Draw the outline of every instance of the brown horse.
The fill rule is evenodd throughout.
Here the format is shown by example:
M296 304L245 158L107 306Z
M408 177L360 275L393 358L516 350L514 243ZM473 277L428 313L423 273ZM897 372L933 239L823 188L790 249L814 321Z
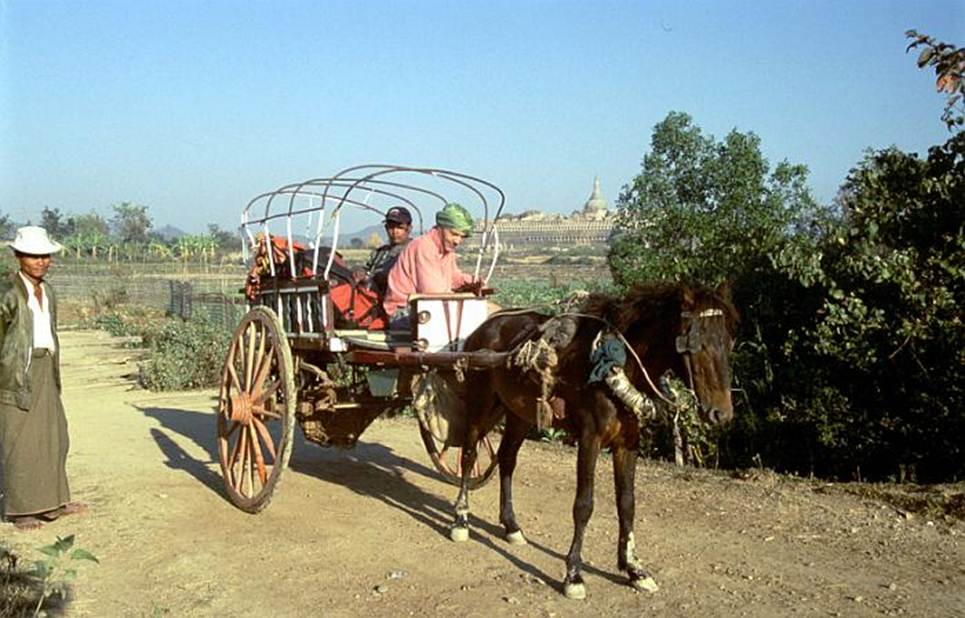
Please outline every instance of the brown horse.
M573 509L574 533L567 557L563 593L570 598L585 598L585 590L581 574L581 551L585 529L593 510L594 471L601 449L611 448L619 523L618 566L627 572L630 584L636 589L656 590L655 582L635 556L633 528L635 504L634 481L642 415L636 414L603 382L587 383L592 370L591 351L601 332L619 332L639 358L642 366L630 354L623 370L636 389L654 399L667 396L654 391L654 383L669 370L688 383L699 403L702 421L720 426L732 418L729 359L737 317L725 284L716 289L678 285L639 287L622 299L603 295L591 296L573 320L576 329L568 343L559 350L550 402L555 411L565 410L565 417L554 422L575 438L578 444L576 494ZM467 374L467 426L463 445L474 445L505 415L505 430L498 452L500 483L500 520L510 543L526 543L513 511L512 476L523 439L537 419L538 400L544 392L540 384L517 371L502 367ZM465 350L508 351L540 338L541 327L549 318L531 311L496 313L469 337ZM468 539L468 482L476 457L475 447L466 447L462 456L463 481L455 505L456 519L450 535L456 542Z

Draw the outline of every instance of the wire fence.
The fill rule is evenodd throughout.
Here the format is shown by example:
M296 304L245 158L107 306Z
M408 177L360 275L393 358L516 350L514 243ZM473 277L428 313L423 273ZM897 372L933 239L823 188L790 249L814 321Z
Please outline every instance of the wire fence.
M242 265L207 266L172 264L173 263L141 264L83 262L77 263L57 263L48 276L61 302L92 306L96 309L121 304L135 304L160 310L169 315L189 319L205 318L232 330L247 309L242 289L246 271Z

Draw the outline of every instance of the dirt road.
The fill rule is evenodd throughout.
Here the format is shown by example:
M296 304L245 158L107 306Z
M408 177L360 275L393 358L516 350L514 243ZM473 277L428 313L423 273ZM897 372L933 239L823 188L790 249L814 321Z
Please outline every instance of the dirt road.
M255 517L237 510L223 497L214 448L213 392L155 394L136 389L124 375L134 370L133 355L100 332L68 332L63 335L64 395L73 438L69 466L74 496L91 504L90 514L64 519L31 534L0 526L0 535L30 558L35 548L59 535L77 534L77 544L97 554L102 563L81 568L68 614L76 616L388 616L411 615L507 616L647 615L656 616L964 616L965 608L965 527L960 520L912 515L883 502L854 495L841 487L761 473L749 480L646 463L638 472L637 547L661 588L657 593L635 593L616 569L616 520L609 461L599 462L595 512L584 551L588 599L569 601L558 592L570 536L575 452L562 446L526 443L517 474L517 513L531 544L522 547L505 544L498 528L496 480L472 495L475 525L470 543L452 544L446 532L456 488L440 482L423 450L414 421L405 419L375 422L354 451L325 450L297 439L290 469L269 509Z

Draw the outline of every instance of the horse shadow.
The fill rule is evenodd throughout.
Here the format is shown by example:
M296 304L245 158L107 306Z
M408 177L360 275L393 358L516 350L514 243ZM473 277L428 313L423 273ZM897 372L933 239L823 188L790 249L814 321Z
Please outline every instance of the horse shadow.
M440 474L433 469L399 455L391 448L378 443L360 441L351 449L318 446L306 441L299 431L295 432L292 458L289 463L290 472L302 474L349 489L359 495L377 500L408 515L417 522L435 532L449 543L449 529L452 518L452 504L438 495L427 491L405 478L407 473L444 483ZM141 413L157 421L162 427L152 427L149 432L166 459L166 466L190 474L211 491L227 500L222 477L212 469L220 466L215 435L215 422L212 413L176 408L135 406ZM504 534L502 527L470 515L470 524L475 531L474 540L502 557L521 571L547 582L556 582L560 588L561 581L509 551L506 543L502 541ZM171 434L188 438L208 456L204 460L196 458L178 444ZM528 546L560 561L566 559L563 554L530 539ZM623 581L616 575L585 565L584 570L615 582ZM444 487L456 490L445 483Z

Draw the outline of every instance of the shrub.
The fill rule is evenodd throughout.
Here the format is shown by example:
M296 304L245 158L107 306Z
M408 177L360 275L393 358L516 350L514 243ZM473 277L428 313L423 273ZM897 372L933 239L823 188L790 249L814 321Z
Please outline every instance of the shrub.
M145 343L149 350L148 359L139 365L139 381L146 388L157 391L190 389L212 387L220 384L222 368L232 334L220 325L201 319L185 321L169 317L158 328L143 335Z
M929 150L927 159L893 149L872 152L850 172L833 211L817 207L806 194L804 170L782 163L765 183L767 166L757 151L756 140L733 132L722 145L704 137L685 115L672 115L654 131L653 152L645 158L642 172L620 198L624 236L616 241L610 257L615 280L621 283L660 278L708 281L726 277L734 281L734 299L743 316L739 344L733 356L735 383L735 422L721 447L724 465L748 466L754 460L780 470L838 478L952 480L965 477L965 393L960 370L965 361L965 336L960 309L965 300L965 133Z

